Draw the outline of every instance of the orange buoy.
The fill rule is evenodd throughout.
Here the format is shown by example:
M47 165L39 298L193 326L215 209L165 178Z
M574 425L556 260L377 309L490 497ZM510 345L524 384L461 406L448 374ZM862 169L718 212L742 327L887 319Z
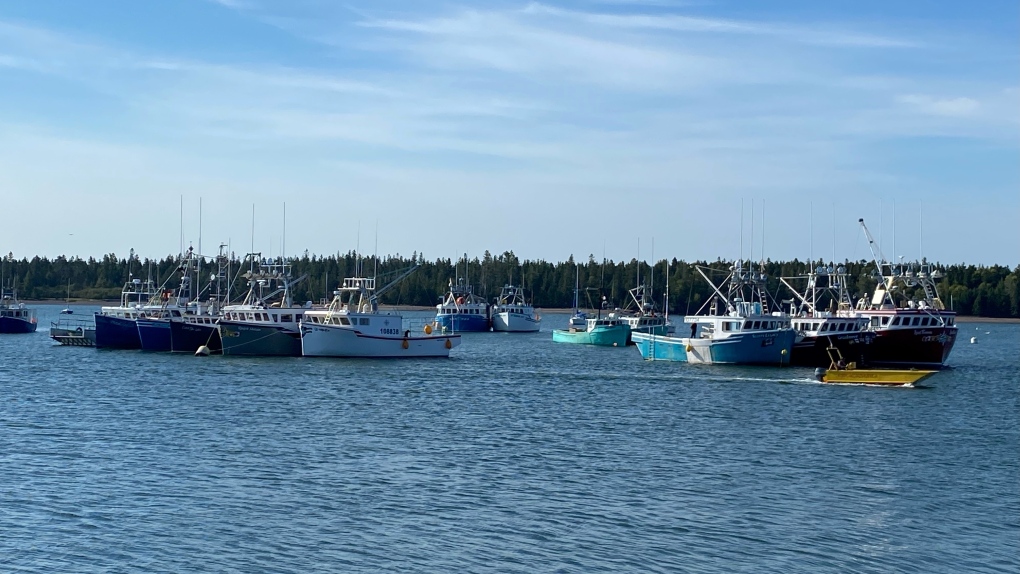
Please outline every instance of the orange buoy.
M450 339L447 339L445 343L446 350L447 349L451 349L452 347L452 343Z

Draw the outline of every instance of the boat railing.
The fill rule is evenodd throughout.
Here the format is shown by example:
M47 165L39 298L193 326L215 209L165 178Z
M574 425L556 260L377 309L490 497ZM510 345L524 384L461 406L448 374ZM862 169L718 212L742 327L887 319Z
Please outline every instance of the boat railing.
M70 316L62 316L56 321L51 321L50 325L53 328L70 330L72 331L80 328L82 330L88 330L95 329L94 321L91 317L87 318L83 316L78 317Z
M411 317L402 319L402 329L416 335L425 334L444 334L453 333L453 328L446 328L438 325L433 317Z

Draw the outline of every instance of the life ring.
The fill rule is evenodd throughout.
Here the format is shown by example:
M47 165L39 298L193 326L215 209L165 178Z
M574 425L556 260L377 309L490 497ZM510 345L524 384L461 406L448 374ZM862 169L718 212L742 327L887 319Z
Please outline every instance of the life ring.
M447 339L445 343L445 348L447 349L451 349L452 347L452 343L450 339Z
M406 350L407 349L409 348L409 344L408 339L404 338L402 342L402 348Z

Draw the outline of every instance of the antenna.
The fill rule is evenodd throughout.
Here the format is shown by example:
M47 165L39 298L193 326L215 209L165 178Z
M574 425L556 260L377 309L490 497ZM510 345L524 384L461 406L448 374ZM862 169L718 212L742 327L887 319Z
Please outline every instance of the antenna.
M813 265L813 202L809 202L809 230L810 237L809 242L809 272L814 268Z
M286 201L283 204L283 236L281 242L281 256L284 266L286 263L285 257L286 249L285 251L286 231Z
M882 241L883 233L883 226L884 228L883 221L884 217L883 200L880 199L880 216L879 239L879 248L881 249L883 245L883 239Z
M251 248L250 253L254 254L255 229L255 205L253 202L252 211L251 236ZM254 264L252 261L252 265ZM254 269L254 267L251 268Z
M743 260L743 225L744 205L744 201L741 197L741 206L740 229L740 247L739 251L738 260Z
M835 266L836 256L836 205L834 201L833 203L833 253L832 262Z
M897 251L896 244L896 202L893 198L893 249L894 257L893 261L894 263Z
M374 251L375 249L374 262L374 268L373 277L377 276L378 268L378 219L376 220L375 235L375 244Z
M360 228L361 224L360 219L358 220L357 233L356 249L355 258L355 275L361 277L360 266Z
M754 202L753 198L751 202L750 219L749 249L749 255L748 262L753 261L753 245L754 227Z
M923 200L919 200L919 257L920 261L923 261L923 210Z
M762 228L761 235L762 233L761 246L761 262L764 262L764 252L765 230L765 201L763 198L762 212L761 216L762 220Z
M183 223L183 193L180 197L180 248L179 252L182 256L184 252L183 247L184 240Z

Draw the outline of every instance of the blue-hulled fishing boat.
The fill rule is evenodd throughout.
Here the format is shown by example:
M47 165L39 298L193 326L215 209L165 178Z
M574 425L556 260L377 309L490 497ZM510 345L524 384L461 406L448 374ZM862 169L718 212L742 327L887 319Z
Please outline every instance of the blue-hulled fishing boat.
M16 290L3 288L0 297L0 334L23 334L36 332L38 326L35 309L27 306L18 300Z
M95 346L99 348L120 349L140 349L141 345L136 322L138 318L143 317L145 308L158 298L154 282L150 279L143 281L137 278L130 277L122 289L119 306L104 306L95 316Z
M473 288L465 282L464 278L458 278L456 282L450 280L448 290L442 302L437 305L437 313L435 321L440 331L451 332L484 332L489 331L491 326L490 315L490 306L483 298L473 293Z
M767 294L765 290L766 275L761 271L745 271L738 261L731 269L727 279L728 289L725 294L709 278L701 266L695 268L713 288L715 295L695 315L687 316L684 320L690 327L690 337L663 336L647 333L633 333L632 339L645 359L711 364L773 365L789 366L792 347L797 335L787 314L780 311L769 311ZM709 311L701 315L707 305Z

